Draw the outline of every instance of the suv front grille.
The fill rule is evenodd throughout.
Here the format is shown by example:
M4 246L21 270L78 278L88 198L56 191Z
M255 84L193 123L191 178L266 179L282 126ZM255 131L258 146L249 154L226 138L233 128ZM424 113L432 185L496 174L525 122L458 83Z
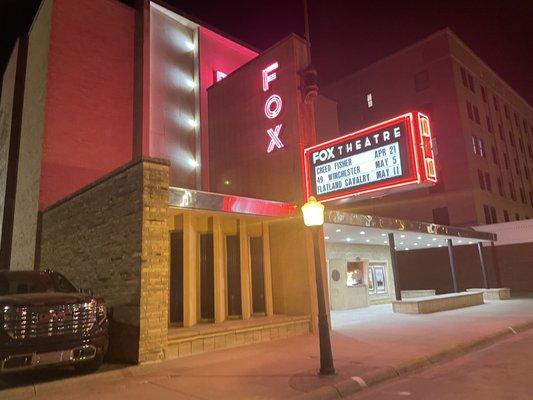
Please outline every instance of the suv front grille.
M16 340L39 338L54 337L66 335L85 335L90 331L96 322L97 318L97 305L95 301L73 304L46 306L14 307L5 307L3 311L3 325L4 329L10 338Z

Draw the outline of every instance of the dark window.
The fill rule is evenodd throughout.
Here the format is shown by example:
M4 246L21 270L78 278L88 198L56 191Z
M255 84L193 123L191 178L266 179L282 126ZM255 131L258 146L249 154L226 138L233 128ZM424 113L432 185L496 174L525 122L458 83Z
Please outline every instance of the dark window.
M532 147L530 143L528 143L528 153L530 158L533 158L533 151Z
M527 204L527 202L524 189L521 187L520 186L519 190L521 198L522 203Z
M488 205L483 205L484 214L485 218L485 223L490 225L491 221L490 209Z
M498 154L495 147L493 146L491 146L493 160L494 164L499 165Z
M504 161L506 169L509 170L509 161L508 156L505 152L503 155L504 155Z
M497 215L495 207L491 206L490 208L491 214L491 222L493 223L497 223Z
M520 220L519 214L517 213L515 213L515 220L518 221Z
M528 134L527 133L528 129L527 130L527 125L526 120L523 120L524 133Z
M475 87L473 78L471 74L468 74L468 85L471 91L475 93Z
M474 118L476 122L476 123L480 124L480 120L478 108L476 106L472 106L474 114Z
M530 191L529 194L531 206L533 207L533 191Z
M521 174L518 161L519 160L515 159L514 160L516 172L519 176Z
M510 117L509 109L508 108L507 104L504 104L504 110L506 118L509 119Z
M504 140L504 134L501 124L498 124L498 128L499 134L501 140Z
M468 85L466 73L465 69L462 67L460 67L461 76L463 85L466 87L468 87Z
M496 111L499 111L499 106L497 98L494 95L493 97L493 101L494 107Z
M482 171L480 170L478 170L478 175L479 185L482 190L485 190L486 188L484 179L484 175Z
M485 175L485 185L487 190L491 192L492 192L492 188L490 174L486 172Z
M516 201L516 194L515 190L514 185L511 181L509 184L509 188L511 199L514 201Z
M500 178L497 178L498 189L500 196L505 197L505 193L504 192L502 183Z
M434 223L444 225L449 225L450 223L448 208L446 207L439 207L441 208L436 208L432 210Z
M484 102L487 103L487 97L486 92L484 87L480 85L481 92L482 96Z
M472 120L473 120L473 116L472 105L468 101L466 102L467 106L467 111L468 117Z
M519 147L522 152L524 152L524 145L522 137L520 137L519 140Z
M509 131L509 140L512 146L514 147L515 145L515 141L514 136L512 131Z
M507 210L505 210L503 211L504 215L504 218L505 222L509 222L510 221L509 214Z
M515 124L518 128L519 126L519 121L518 116L515 111L514 116Z
M529 171L527 167L528 166L524 166L524 171L526 179L529 180L530 178Z
M429 87L429 74L427 70L425 70L416 74L414 78L415 86L415 88L417 92L425 89Z
M486 118L487 128L489 132L493 133L493 126L491 118L487 115Z

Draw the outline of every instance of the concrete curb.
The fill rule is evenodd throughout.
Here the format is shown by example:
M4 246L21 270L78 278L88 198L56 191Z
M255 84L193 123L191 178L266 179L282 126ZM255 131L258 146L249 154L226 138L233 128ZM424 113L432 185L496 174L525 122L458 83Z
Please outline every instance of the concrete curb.
M515 325L490 334L480 338L469 341L421 358L406 362L396 367L386 367L368 375L361 376L359 380L347 379L330 386L323 387L314 391L296 396L294 399L303 400L334 400L348 397L369 387L391 379L401 377L421 370L444 361L448 361L495 343L508 337L528 330L533 328L533 320Z
M477 339L460 344L419 359L415 359L393 367L385 367L367 375L345 379L334 384L324 386L310 392L300 394L294 397L295 399L316 400L331 400L345 398L363 390L366 388L391 379L404 376L421 370L438 363L452 359L471 352L477 349L482 348L508 337L533 328L533 319L498 331ZM140 366L131 366L89 375L75 376L50 382L44 382L29 386L25 386L0 390L0 396L12 400L27 399L45 395L49 393L66 391L79 384L96 383L103 380L107 383L120 380L126 377L146 377L158 370L158 364L149 364Z

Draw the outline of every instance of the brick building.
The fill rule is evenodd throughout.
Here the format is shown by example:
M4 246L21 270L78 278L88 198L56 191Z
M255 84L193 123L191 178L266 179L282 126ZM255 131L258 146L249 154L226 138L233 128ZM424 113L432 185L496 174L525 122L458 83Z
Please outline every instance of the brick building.
M341 132L350 132L412 109L420 109L430 115L435 138L438 185L432 188L374 199L356 204L357 212L463 226L486 224L533 218L533 108L521 97L450 30L445 29L341 79L324 89L324 93L338 102L339 125ZM337 132L329 132L319 141L337 136Z
M293 34L261 53L184 16L159 1L142 1L134 9L115 0L43 0L27 37L19 38L3 76L0 110L0 213L2 220L0 243L0 268L19 270L49 267L64 273L79 287L88 288L105 298L112 313L110 352L120 360L143 363L313 332L317 325L316 270L311 234L304 226L298 207L306 200L303 173L304 150L329 134L337 136L335 104L322 96L314 100L313 85L307 85L305 72L309 66L306 41ZM462 245L495 241L495 235L473 230L330 210L326 215L325 236L320 241L319 273L331 289L331 304L336 310L390 301L398 292L394 245L384 240L396 236L406 242L422 241L425 246Z

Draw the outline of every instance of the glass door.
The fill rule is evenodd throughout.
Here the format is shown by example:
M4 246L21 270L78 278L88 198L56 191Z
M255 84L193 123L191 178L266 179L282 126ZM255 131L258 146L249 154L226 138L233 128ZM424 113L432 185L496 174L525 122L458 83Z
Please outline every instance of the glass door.
M368 270L368 278L369 294L383 294L387 293L386 274L385 269L385 265L381 264L370 264Z

